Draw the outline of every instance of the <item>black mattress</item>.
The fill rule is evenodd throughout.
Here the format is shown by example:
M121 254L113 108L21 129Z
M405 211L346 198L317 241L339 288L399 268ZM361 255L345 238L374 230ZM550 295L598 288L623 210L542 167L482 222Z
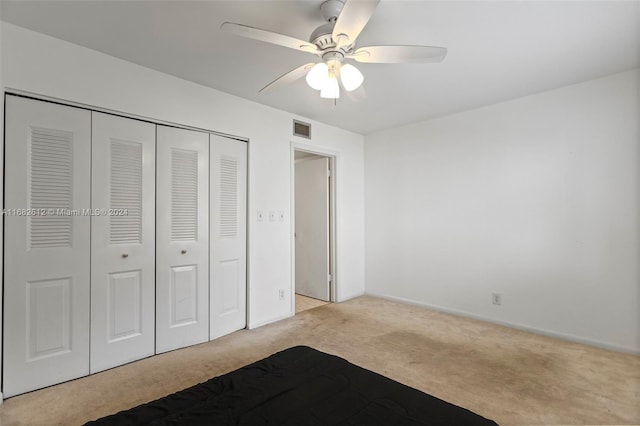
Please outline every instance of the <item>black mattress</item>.
M467 410L350 363L344 359L304 346L296 346L283 351L229 373L146 404L88 423L94 425L138 425L143 424L166 425L315 425L319 426L338 425L383 425L387 426L406 425L496 425L496 423Z

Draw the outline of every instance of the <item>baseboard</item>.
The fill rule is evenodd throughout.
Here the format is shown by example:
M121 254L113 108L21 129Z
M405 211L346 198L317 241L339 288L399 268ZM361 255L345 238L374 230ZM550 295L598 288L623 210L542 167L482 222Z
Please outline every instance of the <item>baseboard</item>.
M247 325L247 329L253 329L257 328L276 322L289 318L293 316L293 314L289 312L290 313L277 317L262 321L255 323L251 323Z
M459 316L483 321L512 328L563 340L595 347L608 350L636 355L640 355L640 349L631 348L590 339L584 338L569 334L548 330L511 322L498 320L463 311L422 302L389 295L372 292L366 292L365 294L370 296L377 297L388 300L420 307Z
M335 302L339 303L362 296L366 294L363 290L362 292L359 292L347 295L343 295L336 300Z

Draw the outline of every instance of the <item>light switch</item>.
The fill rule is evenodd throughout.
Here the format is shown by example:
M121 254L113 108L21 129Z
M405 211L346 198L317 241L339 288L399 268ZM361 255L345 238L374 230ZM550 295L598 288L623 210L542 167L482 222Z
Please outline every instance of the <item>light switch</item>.
M257 220L259 221L263 221L264 215L264 214L263 210L258 210L257 213Z
M284 211L279 211L279 221L284 221L285 217L285 215Z
M269 214L269 219L271 222L276 221L276 212L274 211L270 211Z

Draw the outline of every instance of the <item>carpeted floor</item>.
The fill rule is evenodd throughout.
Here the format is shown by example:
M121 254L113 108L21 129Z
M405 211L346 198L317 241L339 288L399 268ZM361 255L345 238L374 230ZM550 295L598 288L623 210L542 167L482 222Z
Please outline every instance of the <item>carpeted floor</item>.
M361 297L347 302L330 304L300 313L292 318L253 330L244 330L211 342L149 358L91 376L6 400L0 407L0 425L28 425L79 424L159 397L232 370L288 347L301 344L341 356L354 363L478 413L503 425L581 425L640 424L640 357L612 352L549 338L503 327L370 297Z

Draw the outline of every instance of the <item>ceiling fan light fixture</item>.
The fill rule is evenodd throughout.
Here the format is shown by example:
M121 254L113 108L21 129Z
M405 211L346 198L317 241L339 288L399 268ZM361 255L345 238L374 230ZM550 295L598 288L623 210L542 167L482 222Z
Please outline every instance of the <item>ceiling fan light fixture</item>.
M350 64L343 64L340 71L340 77L343 87L349 92L354 90L360 87L364 80L363 74L354 66Z
M340 91L338 81L335 75L330 75L325 81L325 83L321 90L320 94L321 98L335 99L339 99L339 93Z
M309 71L306 76L306 81L310 87L316 90L321 90L324 86L328 78L329 73L328 66L323 61L314 65Z

